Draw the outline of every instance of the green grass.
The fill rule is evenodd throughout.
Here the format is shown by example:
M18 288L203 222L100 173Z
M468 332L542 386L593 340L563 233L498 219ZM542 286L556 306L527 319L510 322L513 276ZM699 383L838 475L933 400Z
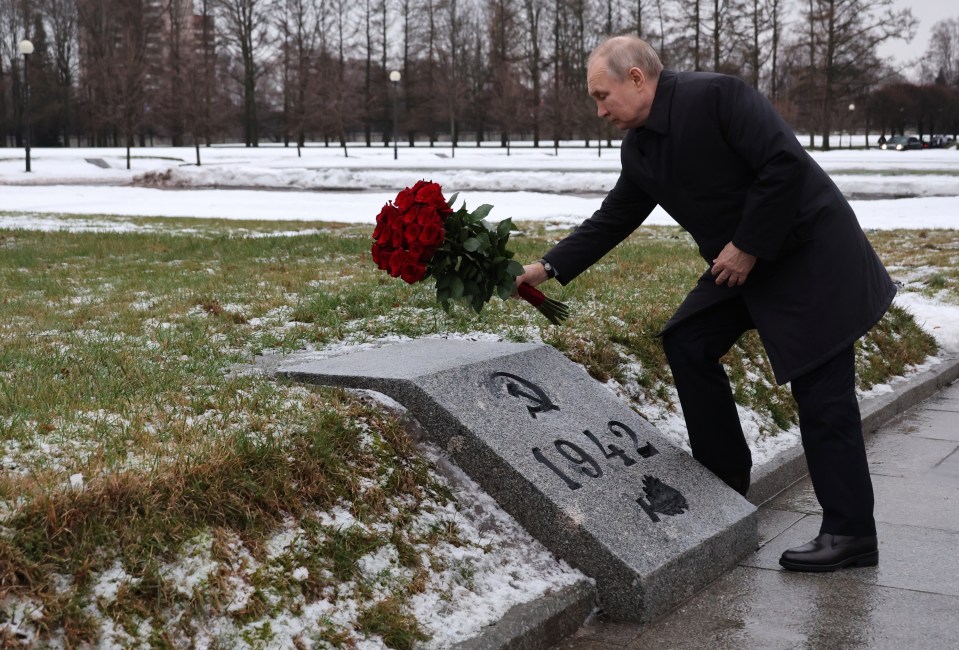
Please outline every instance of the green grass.
M925 230L879 231L870 233L870 238L893 274L903 279L903 290L915 292L956 304L959 300L959 241L954 230L923 229Z
M125 234L0 231L0 432L6 470L0 478L0 596L41 605L44 613L34 627L41 638L65 638L70 645L97 642L103 617L150 646L180 646L211 619L230 621L236 643L267 648L277 632L269 621L317 600L357 599L356 627L345 628L330 617L310 638L344 648L365 635L379 635L390 647L405 648L425 639L407 604L443 566L431 551L438 543L476 547L443 517L424 527L418 518L439 510L453 498L416 452L401 422L342 390L289 385L244 372L256 355L362 342L384 337L486 332L514 341L543 340L581 364L599 381L615 380L640 413L651 403L670 409L671 377L656 335L701 272L703 264L687 236L675 228L644 228L571 286L546 285L547 293L570 304L574 316L565 328L553 327L522 302L494 300L478 317L464 307L444 315L428 285L409 286L375 269L369 260L369 227L324 226L295 237L247 237L304 228L304 224L133 219L143 232ZM914 265L923 291L958 301L955 233L874 233L879 253L896 266ZM757 336L746 336L726 358L738 400L765 418L769 436L797 421L788 389L776 387ZM934 352L934 344L905 313L894 309L862 343L859 370L862 387L885 381ZM563 234L532 223L510 241L520 260L535 259ZM188 590L175 575L187 557L206 558L215 567ZM389 576L366 576L361 559L385 550L395 554L397 570ZM118 566L125 577L115 597L102 594L102 576ZM321 513L346 509L356 525L338 527ZM293 529L296 539L276 550L277 531ZM83 489L71 489L70 476L83 476ZM461 566L460 579L469 584L472 568Z

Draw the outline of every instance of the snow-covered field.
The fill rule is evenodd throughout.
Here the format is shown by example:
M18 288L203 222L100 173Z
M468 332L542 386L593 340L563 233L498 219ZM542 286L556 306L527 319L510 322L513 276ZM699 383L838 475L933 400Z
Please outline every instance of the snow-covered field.
M194 150L165 148L134 149L133 170L127 172L122 149L81 149L33 150L33 172L25 173L22 150L0 150L0 228L136 231L150 226L128 218L146 216L372 223L381 206L401 188L425 177L441 183L448 195L457 190L471 206L489 202L496 207L490 218L575 223L590 215L618 174L618 150L589 148L513 148L508 156L505 150L492 147L457 149L454 159L448 147L401 148L396 162L391 148L352 146L345 157L341 148L306 147L299 158L296 149L273 146L252 149L225 146L201 150L203 167L193 165ZM896 152L874 150L843 150L813 154L852 201L864 229L959 228L959 150ZM567 584L576 573L564 566L544 564L541 548L531 541L508 550L499 567L492 558L474 582L486 590L463 594L445 605L444 618L426 621L437 648L463 638L503 613L512 602L492 585L520 581L535 585L524 597L533 598L551 587ZM900 293L897 302L915 315L918 322L936 337L946 354L959 353L959 306L927 299L916 293ZM798 436L785 435L770 442L773 447L756 450L757 459L767 459L785 444L798 444ZM646 223L673 225L669 216L657 209ZM669 422L657 422L657 426L682 428L678 414ZM426 620L436 604L424 602L421 616ZM530 574L518 575L516 566L531 567ZM888 391L890 386L878 386L872 392ZM477 493L469 497L474 502L483 498ZM751 426L747 412L743 425Z
M576 148L560 149L557 155L552 148L512 148L510 155L498 147L460 148L452 159L449 148L401 148L395 162L390 148L353 146L345 158L340 148L306 147L298 158L296 148L265 147L217 147L201 150L203 166L195 167L192 148L135 149L130 172L126 170L123 149L58 149L33 151L31 173L25 172L22 150L0 150L0 211L42 214L206 217L241 219L372 222L382 204L402 188L423 177L441 183L448 194L459 190L470 205L489 203L497 207L491 217L577 223L597 208L600 196L615 183L619 166L618 150ZM956 149L895 152L873 149L818 152L813 155L849 197L890 200L853 200L863 228L953 228L959 223L956 207L959 194L959 153ZM659 209L647 221L652 224L672 224L672 220ZM101 168L88 160L100 161L109 168Z

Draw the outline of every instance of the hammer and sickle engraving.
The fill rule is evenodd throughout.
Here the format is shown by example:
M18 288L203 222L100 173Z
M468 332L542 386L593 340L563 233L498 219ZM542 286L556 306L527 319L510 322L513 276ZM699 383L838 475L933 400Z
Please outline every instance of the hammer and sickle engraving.
M491 378L504 377L513 381L507 382L507 391L511 396L523 398L531 401L535 405L526 405L531 416L535 419L538 413L543 413L554 410L561 410L551 400L547 394L541 388L529 381L510 373L502 372L496 372L491 375ZM523 386L527 389L532 392L523 391Z

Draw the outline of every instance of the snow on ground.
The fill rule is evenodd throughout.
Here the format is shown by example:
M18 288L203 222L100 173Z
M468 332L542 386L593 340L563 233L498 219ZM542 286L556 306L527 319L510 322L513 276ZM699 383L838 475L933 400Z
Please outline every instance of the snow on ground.
M460 148L452 159L447 148L404 148L395 162L390 149L353 147L348 158L337 148L310 147L298 158L295 148L266 147L217 147L202 150L205 162L200 168L192 165L192 148L156 148L136 150L131 172L124 169L123 149L34 149L32 172L26 174L21 154L15 150L0 151L0 211L11 213L199 217L235 219L330 221L372 223L381 206L401 189L422 177L440 182L449 194L458 190L471 207L487 202L495 206L492 219L541 220L575 223L589 216L599 205L601 195L615 183L619 166L618 151L577 148L560 149L558 156L551 148L513 148L508 156L502 148ZM897 199L888 201L853 201L864 228L918 227L951 229L959 220L956 201L959 196L959 153L956 149L896 152L875 149L817 152L813 154L848 196ZM646 223L673 224L667 214L657 208ZM4 227L26 227L20 222L6 222ZM108 170L87 161L104 161Z
M912 292L899 292L896 297L895 303L912 314L917 323L935 337L942 349L946 352L954 354L959 353L959 307L926 297L921 294Z
M602 193L615 182L618 171L618 151L589 149L513 149L508 157L502 148L459 148L454 159L448 147L401 149L397 162L388 148L351 147L346 158L341 149L312 146L299 158L294 148L272 147L219 147L201 150L204 166L194 167L192 149L155 148L134 150L133 170L126 172L122 149L34 150L32 173L23 172L23 160L15 150L0 150L0 229L143 231L163 226L129 221L129 217L150 216L372 223L382 204L395 196L396 191L422 177L442 183L448 194L460 189L471 207L487 202L496 206L491 218L577 223L598 208ZM851 201L863 228L959 228L959 150L936 150L900 153L874 150L842 150L813 154L847 195L877 199ZM416 603L419 618L436 636L431 647L441 647L478 631L476 620L489 621L501 614L508 598L498 586L528 582L530 599L579 575L564 565L544 561L540 545L531 540L501 551L474 579L475 587L438 604L428 592ZM959 353L959 307L913 293L900 292L895 301L912 313L950 355ZM768 439L751 438L757 465L798 441L798 431L789 431ZM457 477L463 501L499 517L498 508L465 477ZM685 437L681 415L664 412L650 414L664 433L675 440ZM651 224L674 224L659 208L646 221ZM751 412L741 411L745 429L753 431ZM869 394L892 389L881 385ZM933 358L920 370L940 362ZM106 169L87 160L102 161Z

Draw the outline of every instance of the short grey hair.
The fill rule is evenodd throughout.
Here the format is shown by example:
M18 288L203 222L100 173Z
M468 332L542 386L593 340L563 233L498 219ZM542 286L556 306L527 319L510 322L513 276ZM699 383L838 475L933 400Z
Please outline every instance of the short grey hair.
M598 45L590 55L588 63L592 64L595 59L604 59L606 63L607 73L612 80L621 81L628 77L628 72L631 68L636 67L642 70L644 74L654 79L658 79L663 69L663 65L658 55L648 43L636 36L630 35L623 35L608 38Z

